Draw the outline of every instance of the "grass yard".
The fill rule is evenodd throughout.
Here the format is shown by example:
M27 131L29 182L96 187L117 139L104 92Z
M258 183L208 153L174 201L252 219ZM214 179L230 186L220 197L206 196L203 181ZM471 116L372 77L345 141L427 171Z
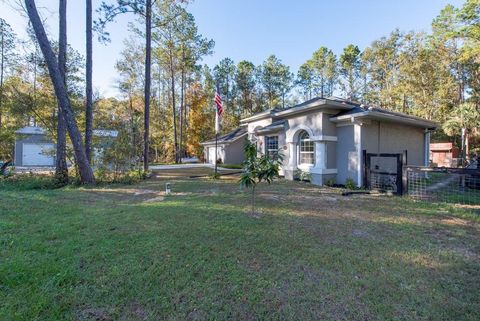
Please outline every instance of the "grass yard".
M334 189L323 189L299 182L278 181L271 186L261 185L257 199L260 210L255 216L249 213L250 194L240 191L235 176L228 176L218 182L203 178L189 179L207 170L164 171L155 178L137 185L24 191L5 188L0 192L0 320L79 320L435 320L480 320L480 220L474 212L451 207L430 205L396 197L361 195L343 197ZM173 195L163 196L164 183L172 182Z

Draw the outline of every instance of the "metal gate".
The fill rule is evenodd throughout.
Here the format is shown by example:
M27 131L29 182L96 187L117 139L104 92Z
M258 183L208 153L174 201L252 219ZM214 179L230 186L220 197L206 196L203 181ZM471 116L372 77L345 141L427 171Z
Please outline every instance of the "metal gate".
M403 166L406 162L406 152L402 153L368 153L364 150L364 156L365 164L364 162L365 171L364 175L365 179L365 187L369 189L385 191L399 195L403 195L403 174L402 176Z

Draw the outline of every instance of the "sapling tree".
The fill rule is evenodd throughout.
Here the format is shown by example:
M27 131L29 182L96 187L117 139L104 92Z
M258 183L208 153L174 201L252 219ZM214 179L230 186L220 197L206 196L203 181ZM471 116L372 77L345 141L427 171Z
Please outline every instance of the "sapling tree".
M273 180L279 176L279 171L284 157L278 152L271 154L268 153L259 155L256 144L249 141L247 141L244 150L245 156L245 160L243 164L243 172L239 181L242 187L251 188L252 192L252 216L255 212L255 193L256 185L264 181L270 184Z

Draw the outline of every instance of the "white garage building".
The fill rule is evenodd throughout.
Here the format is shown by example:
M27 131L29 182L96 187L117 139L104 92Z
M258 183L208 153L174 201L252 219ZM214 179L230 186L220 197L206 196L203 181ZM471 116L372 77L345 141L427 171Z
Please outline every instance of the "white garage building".
M31 126L27 126L16 131L16 135L14 156L15 166L20 167L51 167L55 165L55 145L51 139L47 137L46 132L43 128Z
M15 132L16 136L15 142L14 161L16 167L54 167L55 163L56 145L48 135L46 130L40 127L28 126L20 129ZM95 157L95 161L101 156L103 149L107 148L118 135L118 131L113 130L93 129Z

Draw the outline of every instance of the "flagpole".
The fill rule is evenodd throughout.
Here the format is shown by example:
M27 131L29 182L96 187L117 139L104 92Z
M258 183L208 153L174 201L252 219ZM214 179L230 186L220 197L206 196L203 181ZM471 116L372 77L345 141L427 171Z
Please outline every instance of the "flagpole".
M217 176L217 169L218 151L218 141L219 123L219 118L218 111L216 108L215 114L216 118L215 116L215 160L214 158L215 166L215 179Z
M218 157L217 150L218 138L218 134L216 131L215 138L215 178L217 178L217 161Z
M218 134L220 131L220 116L222 113L222 105L221 98L219 94L219 88L218 83L216 87L215 100L216 105L215 120L215 172L214 174L216 179L218 174L217 170L218 150Z

